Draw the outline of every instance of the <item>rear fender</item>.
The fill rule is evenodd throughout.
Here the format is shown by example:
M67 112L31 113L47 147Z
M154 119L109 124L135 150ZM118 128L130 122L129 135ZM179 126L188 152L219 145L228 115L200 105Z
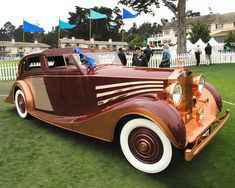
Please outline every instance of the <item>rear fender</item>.
M32 93L27 83L26 82L21 80L22 81L16 81L13 85L11 90L8 96L9 97L4 98L4 101L10 103L14 103L15 99L14 99L16 91L18 90L16 89L20 89L24 94L26 99L27 108L29 112L35 109L33 97Z

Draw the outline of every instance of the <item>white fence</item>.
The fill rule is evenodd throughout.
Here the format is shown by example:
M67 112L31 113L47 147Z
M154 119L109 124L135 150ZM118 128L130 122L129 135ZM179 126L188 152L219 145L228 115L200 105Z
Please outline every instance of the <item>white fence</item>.
M2 66L0 61L0 81L15 80L17 76L18 65L16 64L10 64L8 65L2 64ZM184 54L179 56L173 55L172 54L171 61L171 67L178 67L178 60L181 59L183 60L183 66L186 67L191 66L195 66L196 64L196 60L194 54ZM235 53L217 53L219 54L214 54L211 56L212 60L212 64L232 63L235 63ZM162 55L156 54L151 57L151 58L149 62L148 67L159 67L162 57ZM132 55L127 55L127 66L131 66L132 62ZM205 65L206 63L206 59L204 54L201 55L200 65Z
M171 58L171 67L178 67L178 61L179 59L183 60L183 66L186 67L191 66L195 66L196 64L196 59L194 54L192 52L191 54L187 53L189 54L176 55L172 55ZM212 64L232 63L235 63L235 53L216 53L218 54L214 54L211 56L212 62ZM151 58L148 64L148 67L154 67L152 68L159 67L160 61L161 63L162 55L160 54L154 54ZM202 54L200 57L200 65L205 65L207 64L205 54ZM132 55L127 55L127 66L131 66L132 62Z
M0 56L0 63L3 62L17 61L21 60L19 59L21 58L17 55L12 55L10 56Z
M0 62L0 81L15 80L17 78L18 66L17 64L4 64L2 66Z

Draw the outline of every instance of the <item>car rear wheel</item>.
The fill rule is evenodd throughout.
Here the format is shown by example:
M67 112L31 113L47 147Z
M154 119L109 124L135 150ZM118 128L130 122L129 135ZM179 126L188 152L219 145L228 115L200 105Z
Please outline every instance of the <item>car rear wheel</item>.
M163 171L170 163L172 159L173 152L171 143L167 137L158 125L151 121L146 119L140 118L135 119L131 120L125 124L121 131L120 136L120 143L122 151L127 160L137 169L146 173L157 173Z
M21 90L17 90L15 94L15 103L16 109L20 117L24 119L28 117L29 116L28 114L26 102L24 94Z

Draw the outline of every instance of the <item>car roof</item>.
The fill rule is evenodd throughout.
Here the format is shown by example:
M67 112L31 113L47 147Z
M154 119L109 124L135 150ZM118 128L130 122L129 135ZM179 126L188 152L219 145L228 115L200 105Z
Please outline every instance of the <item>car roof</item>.
M37 55L41 54L47 56L60 56L64 54L68 54L75 53L73 49L75 48L53 48L55 49L51 49L36 51L31 52L26 56L30 55L34 55L39 54ZM88 48L81 48L81 50L85 53L90 53L105 52L109 52L106 50L99 50L95 49L97 50L90 48L92 49Z

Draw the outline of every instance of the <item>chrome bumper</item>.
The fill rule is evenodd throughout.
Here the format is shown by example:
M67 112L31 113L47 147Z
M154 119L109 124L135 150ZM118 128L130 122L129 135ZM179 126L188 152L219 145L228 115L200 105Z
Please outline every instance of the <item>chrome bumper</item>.
M227 110L225 115L224 115L216 120L215 122L219 123L215 129L203 140L198 144L191 149L186 149L184 155L184 157L186 161L190 161L204 149L207 145L216 135L225 124L228 119L229 118L231 114L230 111Z

